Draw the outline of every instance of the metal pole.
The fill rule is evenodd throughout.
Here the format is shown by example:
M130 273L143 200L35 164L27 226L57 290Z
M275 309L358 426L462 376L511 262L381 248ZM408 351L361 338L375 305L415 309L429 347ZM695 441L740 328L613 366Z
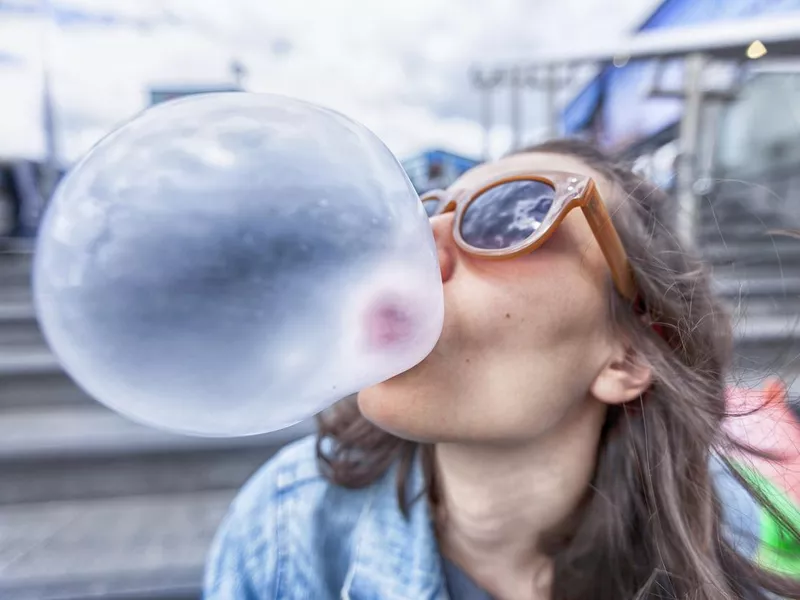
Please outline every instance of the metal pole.
M559 116L557 110L557 85L555 67L551 66L545 72L545 97L547 128L547 134L550 139L558 137L560 132L559 121Z
M511 151L515 151L521 148L522 126L522 110L521 106L522 80L520 69L519 67L513 67L510 72L510 118L512 138Z
M713 188L713 176L719 141L717 133L718 126L723 116L723 101L716 101L712 102L707 99L703 106L702 120L705 125L699 133L700 143L698 154L695 190L697 194L709 194ZM702 183L702 190L698 190L698 183Z
M559 137L561 133L561 118L558 101L558 95L563 86L569 82L569 72L565 73L563 77L560 77L555 65L546 65L544 66L529 66L524 82L524 86L543 91L544 107L544 114L543 119L545 127L545 134L550 140Z
M247 74L247 70L240 60L232 60L230 66L230 71L234 79L235 85L238 90L243 90L243 85L244 79Z
M677 199L676 232L680 240L688 247L695 245L699 205L695 190L697 159L701 115L704 102L704 91L702 87L702 76L708 58L699 52L687 56L684 65L684 89L685 95L683 116L680 124L679 153L677 164Z
M481 121L483 129L483 145L482 157L485 162L490 159L491 151L491 142L492 114L492 91L488 89L484 89L479 92L481 95Z
M43 0L42 4L45 20L43 36L42 91L42 123L45 140L45 162L43 171L42 194L44 202L48 202L52 195L58 182L59 170L58 127L53 93L51 60L57 25L55 11L51 0Z
M480 69L475 68L471 70L471 82L474 88L478 90L481 95L481 118L483 130L483 160L489 160L491 152L491 131L493 124L493 110L492 95L494 90L501 82L503 78L503 72L498 69L488 73L484 73Z

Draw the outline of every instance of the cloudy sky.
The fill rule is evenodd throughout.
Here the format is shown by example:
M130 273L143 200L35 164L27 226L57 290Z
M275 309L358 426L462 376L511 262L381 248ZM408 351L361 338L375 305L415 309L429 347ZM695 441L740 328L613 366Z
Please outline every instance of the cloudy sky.
M333 107L369 126L402 158L425 147L441 147L468 154L479 154L482 144L478 95L470 89L469 70L473 64L490 65L534 57L538 51L599 42L619 36L643 20L658 0L406 0L399 2L360 0L299 0L276 2L257 0L52 0L62 22L58 27L33 10L45 0L0 0L0 157L41 155L41 72L46 56L51 65L61 155L68 161L77 157L101 136L145 107L150 86L215 85L232 82L231 63L236 59L246 66L245 86L249 91L282 93ZM542 99L531 91L526 96L525 133L530 140L542 132ZM493 147L501 152L510 137L502 115L508 99L497 96L498 124L493 133ZM94 16L88 22L77 16Z

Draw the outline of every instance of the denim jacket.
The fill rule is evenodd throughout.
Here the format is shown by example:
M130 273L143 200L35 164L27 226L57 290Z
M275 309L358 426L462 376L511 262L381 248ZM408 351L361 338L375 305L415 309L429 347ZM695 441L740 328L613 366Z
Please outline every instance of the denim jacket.
M287 447L263 467L243 488L222 524L213 543L205 576L205 600L408 600L448 600L441 559L431 523L427 501L412 502L407 521L398 508L394 467L372 486L358 490L349 490L328 483L317 470L314 437L309 437ZM728 534L737 538L750 521L758 519L757 507L742 488L730 487L736 481L717 465L714 470L725 504L730 500L738 524L728 523ZM413 496L423 490L422 470L418 461L410 473L410 491Z

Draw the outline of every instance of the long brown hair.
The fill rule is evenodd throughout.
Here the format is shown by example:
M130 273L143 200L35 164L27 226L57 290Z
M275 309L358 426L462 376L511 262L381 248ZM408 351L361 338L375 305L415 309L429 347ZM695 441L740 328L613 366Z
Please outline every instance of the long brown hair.
M554 560L553 598L560 600L651 598L713 600L736 598L766 599L769 592L788 598L800 598L800 583L762 569L736 552L722 531L722 508L715 491L709 466L712 453L723 455L732 447L751 452L725 436L721 423L726 416L725 390L732 349L731 325L728 314L712 292L709 271L703 262L680 246L670 224L670 204L663 192L591 146L576 140L556 140L524 150L575 156L616 185L621 197L611 216L630 258L643 303L652 319L661 325L661 336L648 326L630 304L609 287L612 319L654 369L654 384L639 401L622 407L610 407L603 430L593 480L584 503L567 528L551 534L544 549ZM402 512L407 513L406 479L416 452L421 451L431 502L438 500L430 447L415 444L388 434L364 419L352 397L319 418L318 456L324 473L333 483L349 487L366 487L383 475L391 464L398 462L398 498ZM760 492L736 475L744 487L799 540L799 535Z

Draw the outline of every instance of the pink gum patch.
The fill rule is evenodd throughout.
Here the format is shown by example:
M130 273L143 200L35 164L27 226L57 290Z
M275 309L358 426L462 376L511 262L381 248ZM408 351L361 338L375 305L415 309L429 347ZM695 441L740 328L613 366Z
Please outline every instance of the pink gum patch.
M370 349L385 350L399 345L407 341L412 337L413 329L413 320L408 309L408 303L395 298L384 297L375 301L368 310L365 318L366 322L368 344Z

